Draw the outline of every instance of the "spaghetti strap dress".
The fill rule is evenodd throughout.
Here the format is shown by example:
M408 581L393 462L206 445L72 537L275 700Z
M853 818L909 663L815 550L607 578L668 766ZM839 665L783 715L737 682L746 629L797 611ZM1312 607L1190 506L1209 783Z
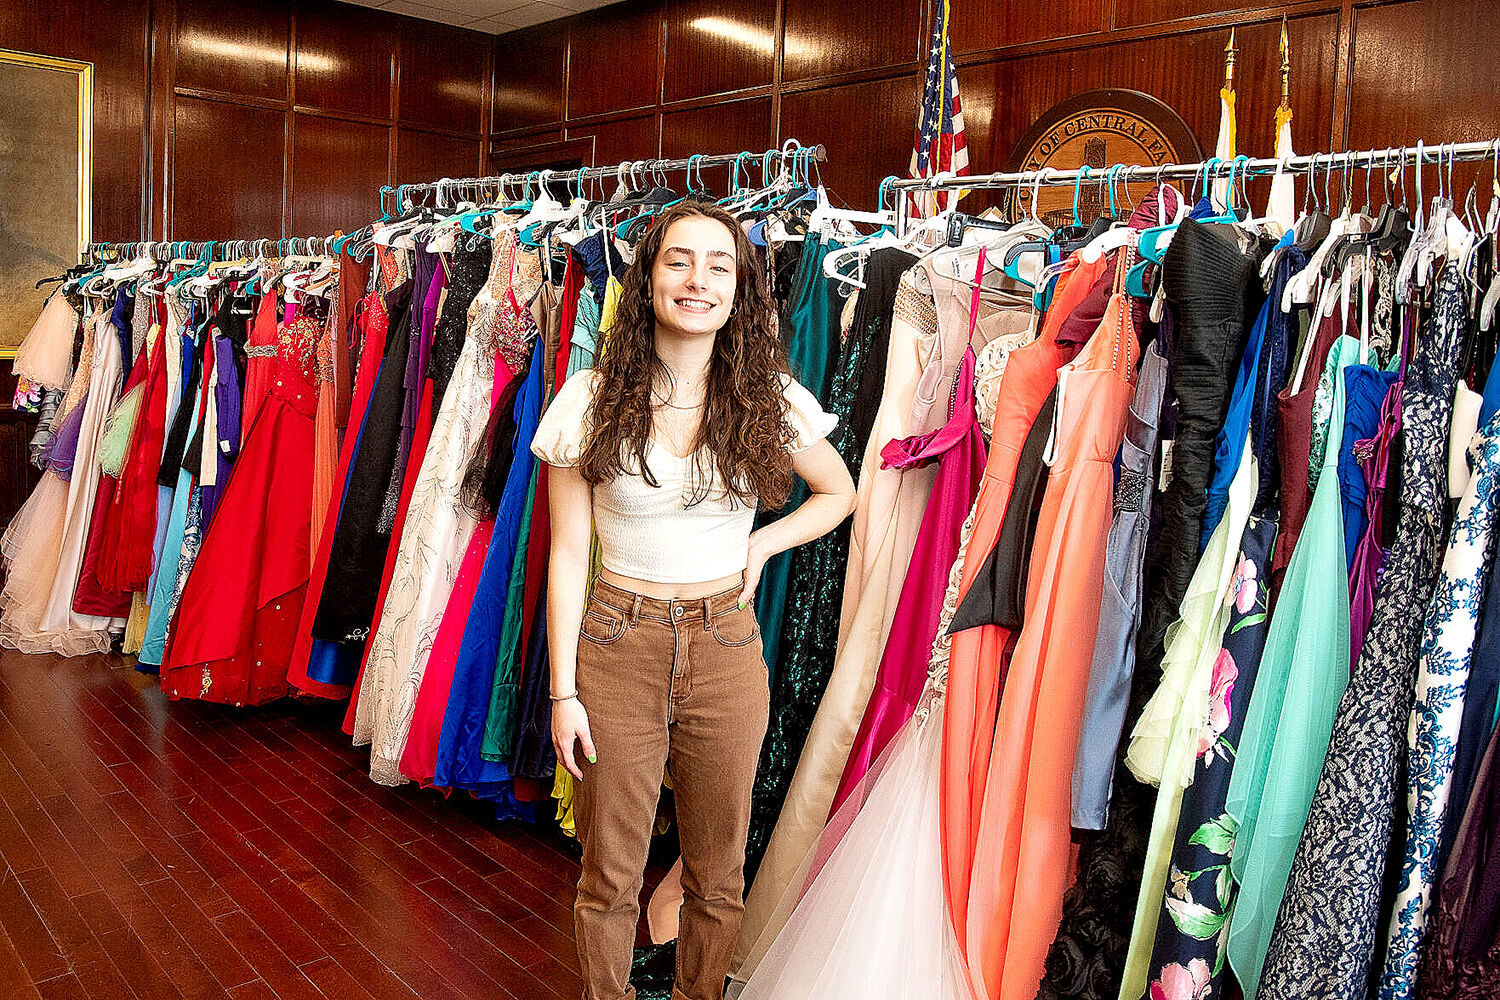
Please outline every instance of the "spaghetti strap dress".
M1112 519L1113 464L1121 446L1134 387L1139 342L1122 282L1132 253L1117 254L1115 287L1101 323L1080 354L1057 372L1056 416L1048 449L1049 475L1035 530L1025 614L1001 696L978 827L966 918L970 970L978 995L1011 1000L1033 1000L1042 977L1044 961L1061 916L1070 863L1071 776L1101 607L1105 552Z
M966 945L966 918L982 799L989 767L996 709L1011 630L993 623L953 633L947 687L940 782L940 817L944 886L960 949ZM1026 439L1036 418L1057 385L1057 369L1070 360L1071 352L1059 345L1055 334L1063 319L1092 286L1097 270L1105 266L1103 257L1094 269L1071 258L1054 292L1053 310L1046 316L1041 337L1010 354L998 392L998 402L993 424L992 443L976 501L974 527L960 577L959 600L973 586L998 541Z

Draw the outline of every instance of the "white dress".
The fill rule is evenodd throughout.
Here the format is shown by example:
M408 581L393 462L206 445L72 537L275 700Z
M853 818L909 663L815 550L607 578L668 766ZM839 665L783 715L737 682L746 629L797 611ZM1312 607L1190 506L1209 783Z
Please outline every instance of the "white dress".
M957 605L959 578L975 520L972 508L962 528L960 548L950 574L925 688L916 711L836 813L794 875L768 924L773 928L751 945L737 975L748 978L737 1000L908 1000L971 1000L974 996L952 926L942 882L939 784L942 754L942 720L950 641L946 633ZM734 997L739 984L732 984L727 995Z

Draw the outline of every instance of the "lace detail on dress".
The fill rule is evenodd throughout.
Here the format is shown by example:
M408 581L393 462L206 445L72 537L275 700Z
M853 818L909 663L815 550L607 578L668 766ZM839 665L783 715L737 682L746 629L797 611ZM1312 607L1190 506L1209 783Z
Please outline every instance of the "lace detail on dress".
M428 364L428 375L433 380L434 407L440 407L465 342L468 329L468 311L488 277L493 256L491 241L481 236L470 235L461 241L446 261L449 283L434 332Z
M997 336L981 348L976 358L975 377L975 408L980 425L986 439L992 437L992 430L1000 383L1007 366L1009 353L1030 343L1035 338L1037 331L1035 321L1025 332Z
M893 316L918 330L921 338L931 338L937 335L937 310L935 304L929 295L925 295L916 288L914 281L909 274L901 278L893 305Z
M511 371L518 372L525 367L536 332L536 324L527 305L542 283L541 266L536 254L520 250L515 234L507 230L500 233L494 238L491 264L487 281L469 308L469 336L478 338L488 347L492 347Z
M1129 469L1122 469L1115 489L1113 510L1115 515L1127 512L1138 512L1144 509L1146 497L1150 487L1149 477L1141 472Z
M1460 342L1466 320L1459 268L1449 264L1439 278L1433 311L1406 376L1402 418L1406 437L1397 538L1387 560L1368 633L1338 708L1328 750L1280 905L1257 994L1263 1000L1288 1000L1309 996L1365 996L1381 908L1370 901L1380 899L1416 678L1426 609L1431 601L1441 547L1446 446Z
M924 722L945 695L952 640L949 630L958 606L962 572L977 513L977 496L961 528L959 548L950 570L941 610L937 633L928 667L926 684L917 704L915 715Z

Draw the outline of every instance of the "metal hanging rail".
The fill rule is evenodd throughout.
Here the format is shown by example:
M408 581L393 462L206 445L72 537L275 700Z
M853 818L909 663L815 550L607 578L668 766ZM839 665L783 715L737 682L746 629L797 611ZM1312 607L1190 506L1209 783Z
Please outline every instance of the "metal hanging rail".
M779 169L789 164L825 162L828 154L824 145L804 146L795 139L788 139L782 146L759 153L700 154L678 159L656 158L626 161L612 166L579 168L559 171L541 170L468 178L442 178L434 181L381 187L380 192L382 212L387 209L387 198L395 196L397 210L415 207L410 197L415 193L434 192L440 195L472 188L505 187L510 184L562 181L577 185L587 180L630 179L638 181L678 170L693 171L731 165L737 174L742 165L759 163L767 180L773 167ZM335 235L254 240L94 242L84 249L89 260L98 260L103 255L122 256L142 250L161 259L199 257L208 251L211 259L232 259L253 254L263 254L274 247L278 254L324 254Z
M142 251L160 261L175 259L196 259L208 252L210 261L223 261L264 254L274 249L277 256L300 254L305 255L327 255L329 243L336 238L337 234L325 236L253 239L248 240L92 242L84 248L84 254L88 260L99 261L106 255L117 258L133 255L138 251Z
M633 178L637 180L680 170L691 172L723 166L733 167L737 174L742 164L761 164L763 175L768 175L773 164L778 167L799 161L824 162L828 158L824 145L804 146L795 139L788 139L781 146L758 153L698 154L685 158L628 160L611 166L580 167L568 170L538 170L468 178L444 178L434 181L381 187L382 209L388 196L394 196L398 208L412 207L411 196L416 193L432 192L440 197L451 191L499 187L520 183L541 183L561 181L580 186L584 181Z
M887 182L887 188L899 192L994 189L1016 187L1069 185L1080 182L1102 182L1112 175L1117 181L1266 176L1278 172L1311 173L1316 170L1391 169L1409 165L1446 164L1500 158L1500 138L1487 141L1393 148L1300 155L1283 159L1238 157L1230 159L1215 158L1197 163L1177 164L1120 164L1106 168L1051 169L1005 172L968 176L939 175L932 178L899 178Z

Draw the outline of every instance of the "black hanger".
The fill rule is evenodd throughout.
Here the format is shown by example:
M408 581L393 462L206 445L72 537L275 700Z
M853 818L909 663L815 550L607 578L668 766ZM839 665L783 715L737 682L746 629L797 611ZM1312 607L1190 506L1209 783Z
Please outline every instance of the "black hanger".
M1012 223L982 218L962 213L954 213L949 219L946 237L946 246L951 247L957 247L961 245L965 230L969 228L981 228L1004 232L1011 228Z

